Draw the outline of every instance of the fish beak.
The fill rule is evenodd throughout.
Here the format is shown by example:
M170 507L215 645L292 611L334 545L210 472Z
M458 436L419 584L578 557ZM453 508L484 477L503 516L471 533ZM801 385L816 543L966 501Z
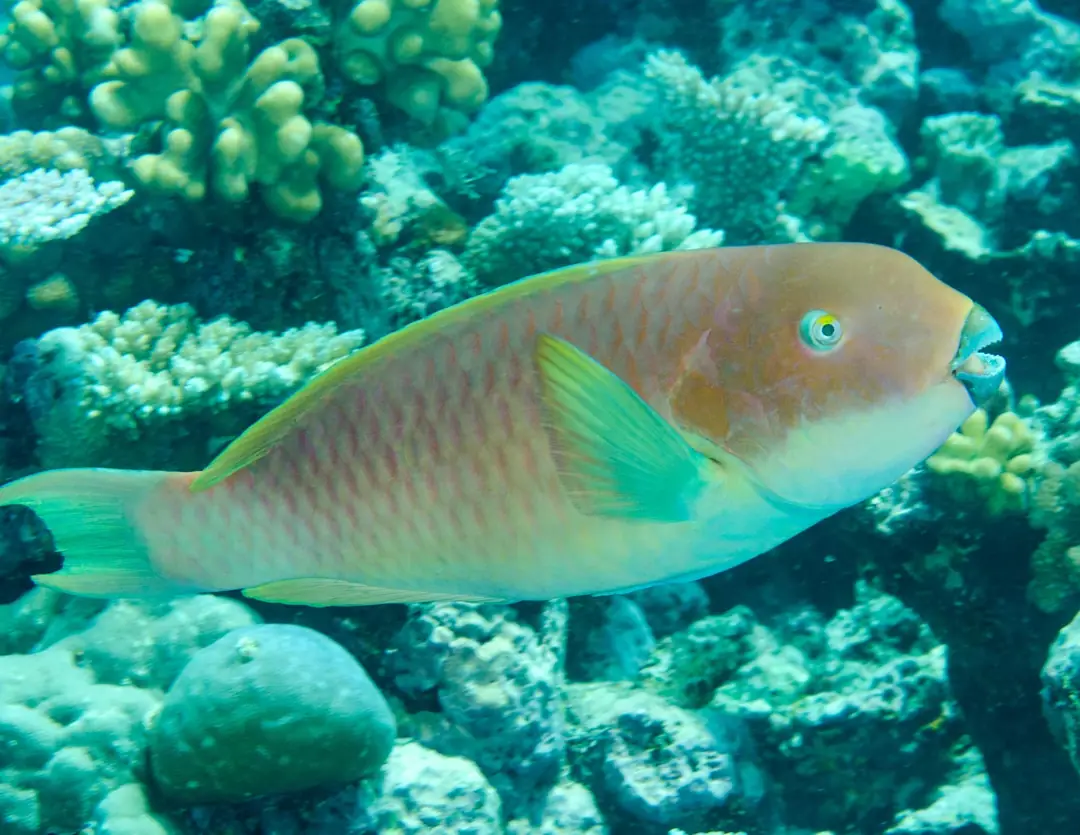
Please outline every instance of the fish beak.
M1000 327L990 314L978 304L973 304L961 333L958 349L951 365L951 372L966 388L973 402L977 405L988 399L998 391L1004 377L1006 364L1003 358L993 354L983 353L982 349L999 342L1003 335Z

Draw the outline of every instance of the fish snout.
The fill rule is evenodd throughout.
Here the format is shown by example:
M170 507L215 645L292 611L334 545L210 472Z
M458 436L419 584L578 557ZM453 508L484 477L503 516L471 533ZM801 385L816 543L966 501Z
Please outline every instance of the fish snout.
M998 391L1004 377L1006 366L1005 360L996 354L983 353L982 349L1000 342L1003 336L1000 326L982 306L973 304L962 329L958 348L950 367L952 373L966 388L973 402L977 405L988 399Z

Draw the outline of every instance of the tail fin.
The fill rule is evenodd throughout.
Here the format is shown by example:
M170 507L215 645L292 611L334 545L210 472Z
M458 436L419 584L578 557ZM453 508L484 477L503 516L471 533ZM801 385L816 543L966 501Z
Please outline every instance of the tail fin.
M0 487L0 505L22 504L34 511L48 527L63 558L63 568L57 572L32 576L35 583L55 590L85 597L126 597L174 596L188 591L158 574L152 566L149 547L137 526L133 512L152 490L180 474L156 471L97 469L59 469L35 474Z

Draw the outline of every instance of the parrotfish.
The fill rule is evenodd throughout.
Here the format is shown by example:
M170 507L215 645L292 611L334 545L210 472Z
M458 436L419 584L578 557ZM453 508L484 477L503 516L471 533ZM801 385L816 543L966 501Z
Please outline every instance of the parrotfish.
M47 525L64 560L61 570L32 578L40 585L77 595L103 597L167 596L238 589L252 599L318 606L441 601L510 601L612 593L715 574L761 554L838 511L874 495L935 451L1002 381L1005 361L982 350L1001 339L1001 331L987 311L896 250L875 245L813 243L697 250L591 262L528 278L449 308L373 343L329 368L244 432L200 473L69 468L42 472L0 487L0 504L28 505Z

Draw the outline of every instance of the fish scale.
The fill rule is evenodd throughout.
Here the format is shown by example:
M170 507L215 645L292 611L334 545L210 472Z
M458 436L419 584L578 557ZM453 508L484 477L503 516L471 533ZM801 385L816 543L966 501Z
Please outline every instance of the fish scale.
M839 509L874 494L931 452L975 408L966 385L952 373L958 362L1000 333L986 313L896 250L865 245L805 244L668 253L580 265L510 285L414 324L332 367L244 433L202 472L52 471L0 487L0 502L27 504L43 517L65 558L63 570L34 579L65 592L102 596L236 589L259 599L320 605L456 599L536 599L621 590L711 574L758 555ZM843 337L827 345L814 343L806 322L835 321Z

